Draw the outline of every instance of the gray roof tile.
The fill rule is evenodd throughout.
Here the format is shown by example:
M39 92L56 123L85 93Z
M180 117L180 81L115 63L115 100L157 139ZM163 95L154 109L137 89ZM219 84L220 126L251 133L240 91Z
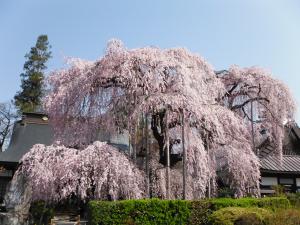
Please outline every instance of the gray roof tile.
M296 155L284 155L282 159L282 163L279 158L280 157L274 156L268 156L260 159L261 167L262 170L281 172L295 172L300 173L300 156Z
M24 124L20 121L15 123L13 133L11 139L10 144L6 151L0 153L0 162L18 163L21 158L25 154L30 150L32 146L38 143L48 145L52 145L53 135L53 131L52 127L47 124L29 123Z

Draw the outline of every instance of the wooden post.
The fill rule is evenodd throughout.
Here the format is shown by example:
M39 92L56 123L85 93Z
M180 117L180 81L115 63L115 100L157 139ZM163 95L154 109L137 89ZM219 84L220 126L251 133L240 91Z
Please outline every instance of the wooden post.
M129 119L128 122L128 142L129 154L128 152L130 159L132 156L131 141L131 127Z
M250 104L251 108L251 129L252 139L253 151L256 155L257 153L255 149L255 145L254 132L253 115L253 103L251 100L251 106Z
M137 121L135 125L135 142L133 152L133 161L136 163L137 152L138 138L139 120L139 116L137 119Z
M211 196L211 182L210 173L209 175L208 188L208 197L210 200Z
M166 168L166 198L169 199L170 199L170 160L169 143L169 137L168 120L168 107L166 110L166 118L165 116L166 124L166 130L165 128L166 136Z
M76 225L80 225L80 215L78 215L76 221Z
M145 139L146 145L145 143L146 154L146 158L145 162L146 164L145 168L146 172L146 193L149 199L150 197L150 178L149 161L149 136L148 119L148 114L146 114L145 120L145 130L146 128L145 135Z
M139 121L139 115L138 115L135 122L134 131L134 142L132 156L134 163L136 163L136 158L137 142L138 144L137 137L137 133ZM136 97L136 93L134 93L134 105L136 108L136 101L137 103Z
M182 167L183 171L182 170L183 174L183 198L185 201L186 197L186 157L185 140L185 122L184 113L184 109L182 109L182 150L183 156L182 165L183 163Z
M207 135L206 136L206 141L207 149L208 161L208 165L210 165L210 156L209 145L209 141ZM208 187L208 198L211 198L211 181L210 172L209 170L209 174Z

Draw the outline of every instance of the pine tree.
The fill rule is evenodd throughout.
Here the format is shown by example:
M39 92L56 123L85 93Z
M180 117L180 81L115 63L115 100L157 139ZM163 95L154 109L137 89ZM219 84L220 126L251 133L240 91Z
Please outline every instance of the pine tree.
M23 68L24 72L20 75L21 77L21 91L17 92L14 98L16 106L20 112L35 112L40 110L41 100L43 96L44 90L43 79L44 81L44 73L47 67L46 64L49 58L51 58L51 51L49 50L51 47L49 44L47 35L40 35L37 39L36 46L32 47L29 53L25 55L26 61Z

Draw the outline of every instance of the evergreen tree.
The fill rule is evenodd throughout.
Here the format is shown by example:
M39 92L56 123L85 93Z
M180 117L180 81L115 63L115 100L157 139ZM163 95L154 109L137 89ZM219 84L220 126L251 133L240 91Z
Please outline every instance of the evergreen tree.
M40 110L41 99L43 95L44 91L44 87L43 83L44 77L44 72L47 67L46 64L48 60L51 56L51 51L49 50L51 47L49 44L47 35L40 35L37 40L36 45L32 47L29 53L25 55L26 61L23 68L24 72L20 75L21 77L21 91L17 92L14 98L16 106L20 112L34 112Z

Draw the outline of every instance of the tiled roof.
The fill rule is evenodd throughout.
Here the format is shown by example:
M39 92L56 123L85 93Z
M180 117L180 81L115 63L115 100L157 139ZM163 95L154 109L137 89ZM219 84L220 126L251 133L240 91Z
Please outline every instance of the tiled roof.
M22 156L28 152L34 144L41 143L39 144L51 145L53 138L53 130L51 126L47 122L42 120L42 116L38 119L40 120L36 119L34 121L22 119L22 120L15 123L9 147L6 151L0 153L0 162L13 163L18 163Z
M275 156L268 156L260 159L261 164L261 168L263 171L284 172L300 173L300 156L296 155L284 155L281 162L279 158Z

